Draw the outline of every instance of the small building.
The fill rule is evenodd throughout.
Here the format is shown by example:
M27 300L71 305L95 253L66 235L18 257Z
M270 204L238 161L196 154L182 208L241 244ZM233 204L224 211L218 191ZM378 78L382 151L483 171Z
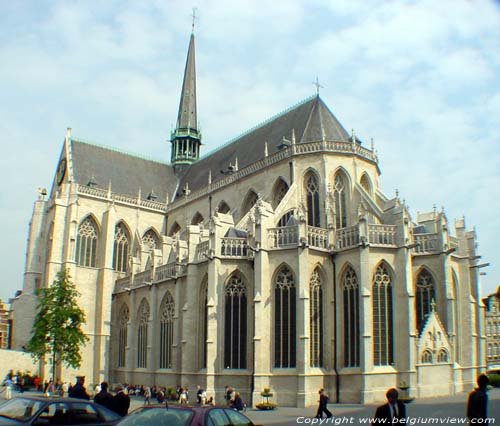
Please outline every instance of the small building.
M496 367L500 370L500 286L499 286L496 293L491 294L484 298L483 302L486 307L485 318L486 343L487 347L487 355L486 359L488 368L492 368Z

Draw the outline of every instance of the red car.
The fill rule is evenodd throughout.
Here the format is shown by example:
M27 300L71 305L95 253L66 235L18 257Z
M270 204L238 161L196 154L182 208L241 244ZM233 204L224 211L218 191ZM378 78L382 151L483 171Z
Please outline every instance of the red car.
M204 406L197 407L181 406L146 406L137 409L124 418L117 426L227 426L231 425L238 426L257 426L249 419L244 415L231 408L226 407Z

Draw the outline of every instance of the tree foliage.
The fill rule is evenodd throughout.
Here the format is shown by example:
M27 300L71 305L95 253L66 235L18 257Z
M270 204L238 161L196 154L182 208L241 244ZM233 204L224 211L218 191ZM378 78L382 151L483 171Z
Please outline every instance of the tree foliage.
M32 336L27 346L27 350L36 361L49 354L52 356L52 367L54 375L56 366L63 362L67 367L78 368L81 364L80 348L89 340L82 330L82 325L85 324L85 315L82 309L78 307L77 300L79 294L69 274L69 269L58 271L57 278L50 287L38 289L37 293L39 301L32 331Z

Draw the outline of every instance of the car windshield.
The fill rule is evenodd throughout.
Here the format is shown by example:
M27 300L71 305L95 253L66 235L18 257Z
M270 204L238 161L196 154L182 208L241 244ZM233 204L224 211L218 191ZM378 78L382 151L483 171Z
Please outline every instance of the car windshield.
M43 404L43 402L37 400L24 398L15 398L6 402L0 406L0 417L7 418L20 421L26 421L30 419L35 414L39 411Z
M125 417L122 421L117 424L120 426L148 426L152 425L159 426L182 426L189 425L191 417L193 416L193 411L186 409L166 408L161 407L157 408L146 408L132 412L129 416Z

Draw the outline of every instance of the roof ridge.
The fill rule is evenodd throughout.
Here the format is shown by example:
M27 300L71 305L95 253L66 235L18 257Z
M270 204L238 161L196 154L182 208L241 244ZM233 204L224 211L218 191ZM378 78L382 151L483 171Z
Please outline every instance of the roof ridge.
M147 156L129 151L120 149L103 144L99 144L94 142L77 137L71 136L70 141L73 142L77 142L81 143L116 152L122 154L153 162L164 165L170 165L170 164Z
M224 143L218 147L208 152L200 157L199 161L215 153L228 146L245 136L266 125L280 117L284 116L291 111L303 105L317 97L318 95L314 94L302 100L280 112L261 122L247 130L234 137L228 141Z

